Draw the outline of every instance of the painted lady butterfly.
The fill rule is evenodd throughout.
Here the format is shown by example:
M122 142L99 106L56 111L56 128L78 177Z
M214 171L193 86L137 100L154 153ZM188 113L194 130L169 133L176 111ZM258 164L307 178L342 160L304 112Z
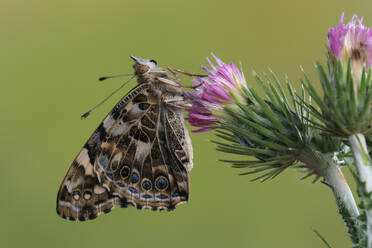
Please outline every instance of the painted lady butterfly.
M193 155L191 141L185 125L183 109L179 106L184 100L185 96L181 82L173 71L169 72L159 67L154 60L131 57L135 62L134 69L139 84L120 100L99 126L86 143L73 162L58 191L57 204L57 213L64 218L71 220L78 220L82 221L95 218L102 213L107 213L116 207L134 206L138 209L167 210L172 210L180 204L187 201L189 197L189 174L193 166Z

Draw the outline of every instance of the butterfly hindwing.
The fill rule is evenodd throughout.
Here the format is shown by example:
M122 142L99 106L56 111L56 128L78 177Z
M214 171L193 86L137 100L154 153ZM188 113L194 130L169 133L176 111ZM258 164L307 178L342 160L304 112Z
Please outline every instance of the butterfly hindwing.
M184 122L184 115L183 110L172 107L167 107L165 113L165 128L167 143L170 148L169 150L174 154L175 158L182 166L186 168L187 172L190 172L193 166L193 152L190 138L186 126Z
M140 209L147 208L155 210L160 209L169 210L174 209L176 205L188 199L188 175L185 167L177 161L173 154L174 145L169 143L166 136L166 129L169 125L165 116L168 107L161 98L155 99L155 94L150 88L133 98L126 106L127 110L118 115L112 123L111 127L107 129L107 135L101 146L100 152L97 156L95 164L95 169L104 183L123 199ZM113 117L109 115L106 119L111 120ZM150 102L149 98L154 98Z

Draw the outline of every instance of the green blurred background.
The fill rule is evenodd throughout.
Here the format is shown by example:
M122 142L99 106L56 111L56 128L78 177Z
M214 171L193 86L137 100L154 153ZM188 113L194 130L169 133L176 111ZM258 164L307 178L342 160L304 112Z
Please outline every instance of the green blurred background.
M263 184L250 182L251 176L238 176L239 171L217 160L231 156L216 152L210 140L213 133L192 134L195 161L191 177L191 201L172 212L139 211L133 208L118 209L93 221L77 223L64 220L55 214L55 201L58 188L71 162L85 141L112 107L135 83L125 88L84 122L78 117L120 85L121 79L98 83L97 78L103 75L132 72L132 62L128 56L133 55L156 59L161 66L169 65L179 67L191 72L200 72L200 66L211 51L226 61L242 62L248 81L252 82L251 69L264 73L270 66L282 79L286 73L295 84L301 76L299 65L303 66L310 76L315 79L313 61L323 60L326 49L326 37L328 26L337 24L342 10L348 19L355 13L365 17L367 24L372 24L372 3L368 1L319 1L236 0L222 1L158 1L70 0L58 1L36 0L1 0L0 7L1 86L0 91L1 128L0 159L1 164L0 183L0 247L216 247L324 247L311 230L316 228L335 247L351 247L342 222L338 215L331 191L320 183L312 185L310 181L299 181L300 174L288 170L276 179Z

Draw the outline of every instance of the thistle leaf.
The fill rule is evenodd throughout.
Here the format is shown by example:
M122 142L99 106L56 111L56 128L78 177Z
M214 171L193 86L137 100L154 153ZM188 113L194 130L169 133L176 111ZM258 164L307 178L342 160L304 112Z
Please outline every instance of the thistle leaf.
M317 230L313 229L314 232L318 237L326 246L328 248L332 248L329 244L325 239Z

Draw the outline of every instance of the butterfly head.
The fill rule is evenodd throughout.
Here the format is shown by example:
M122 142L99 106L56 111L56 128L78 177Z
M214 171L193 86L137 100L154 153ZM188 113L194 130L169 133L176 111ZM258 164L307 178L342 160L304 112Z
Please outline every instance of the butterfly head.
M134 66L135 74L139 76L144 76L144 75L160 73L164 72L164 70L158 66L156 61L152 59L151 60L137 57L131 56L130 56L135 62Z

